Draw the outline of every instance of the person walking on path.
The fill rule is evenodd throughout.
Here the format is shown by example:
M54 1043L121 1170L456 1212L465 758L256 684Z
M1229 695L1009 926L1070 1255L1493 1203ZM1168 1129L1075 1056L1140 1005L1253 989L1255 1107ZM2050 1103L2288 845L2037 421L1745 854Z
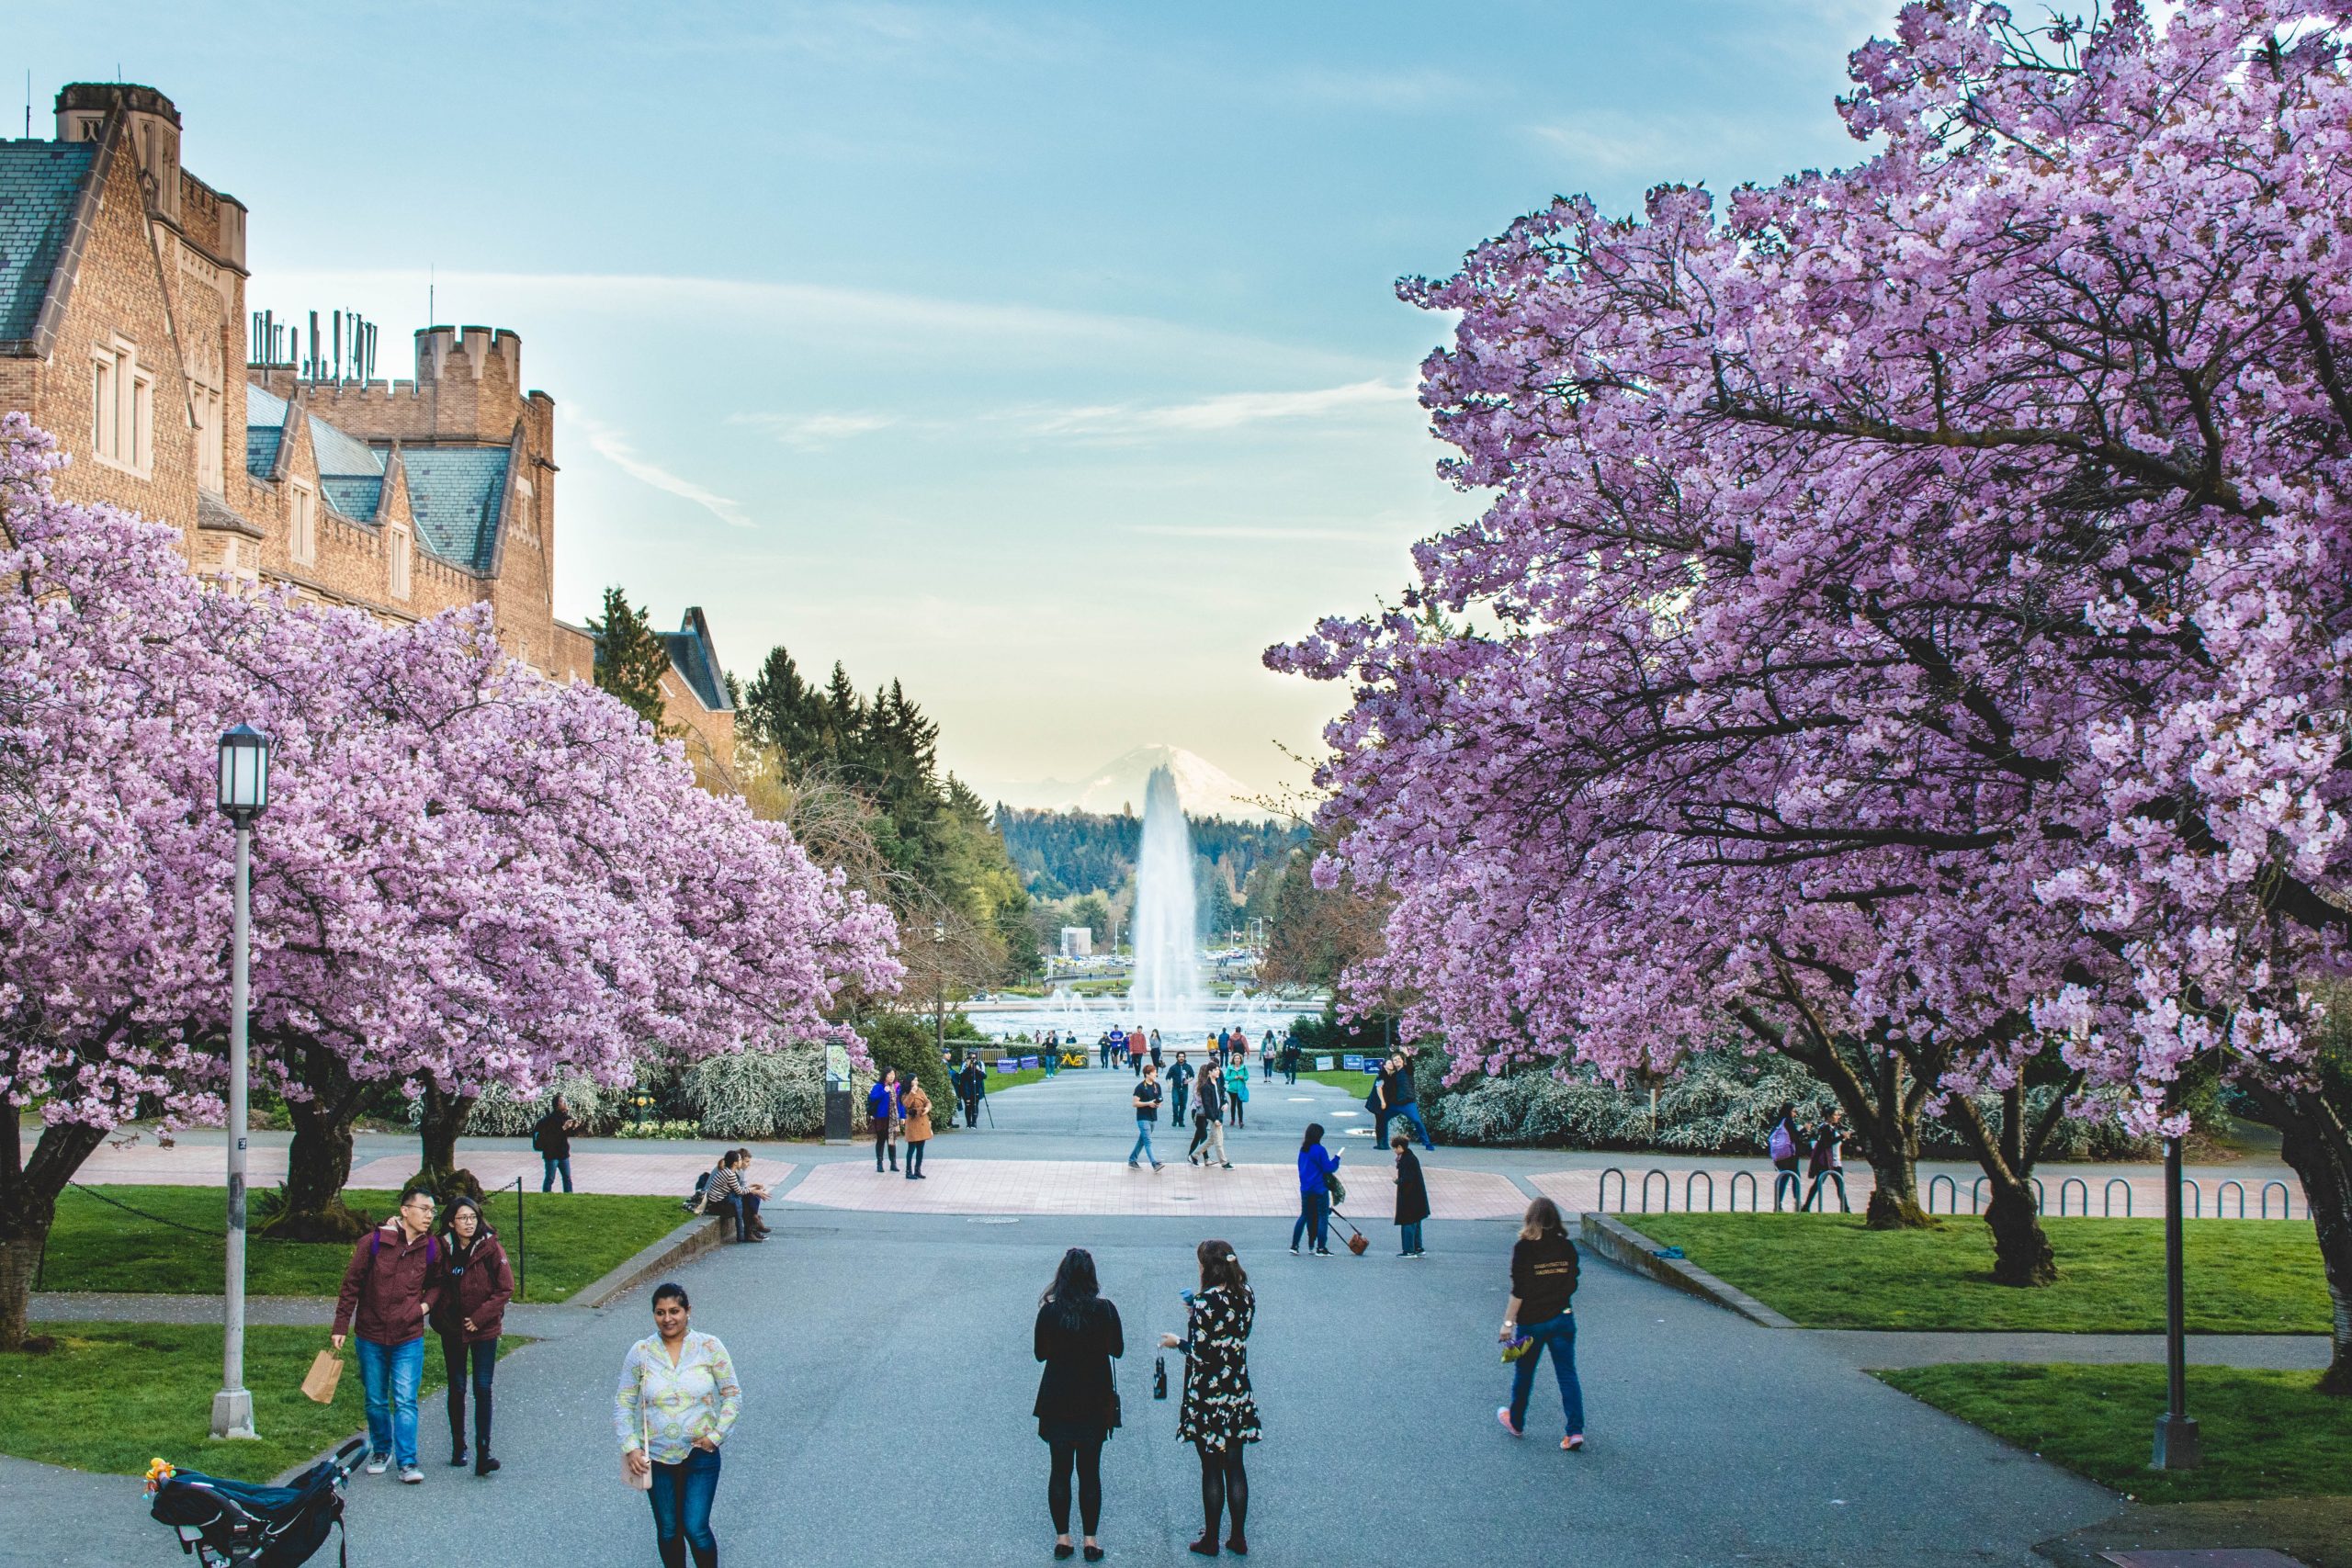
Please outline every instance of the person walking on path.
M1084 1248L1069 1249L1041 1301L1034 1329L1034 1356L1045 1365L1033 1409L1040 1438L1049 1445L1048 1507L1056 1533L1055 1559L1066 1560L1074 1555L1069 1529L1073 1474L1087 1562L1100 1562L1104 1555L1097 1541L1102 1498L1100 1467L1102 1447L1121 1422L1112 1361L1124 1356L1123 1328L1115 1305L1100 1295L1095 1261Z
M1227 1100L1219 1070L1214 1061L1204 1061L1195 1078L1194 1134L1188 1150L1188 1163L1199 1163L1204 1166L1213 1157L1225 1169L1232 1168L1226 1148L1224 1126Z
M909 1082L903 1099L906 1120L905 1136L907 1145L905 1167L907 1180L925 1179L922 1169L926 1145L933 1134L931 1099L917 1078Z
M1153 1066L1164 1069L1162 1040L1159 1030L1152 1029L1148 1034L1149 1044L1148 1049L1149 1058Z
M1143 1028L1139 1025L1127 1036L1127 1046L1131 1067L1135 1076L1140 1078L1147 1064L1148 1055L1147 1051L1148 1042Z
M477 1476L486 1476L502 1468L492 1449L493 1381L503 1311L514 1295L514 1282L510 1262L496 1234L484 1223L479 1204L469 1196L453 1199L445 1222L444 1258L439 1266L434 1325L439 1335L447 1381L446 1397L451 1440L451 1467L468 1463L467 1423L469 1382L472 1393L473 1462Z
M721 1470L720 1447L741 1412L741 1392L730 1357L719 1338L690 1330L690 1303L683 1286L668 1281L656 1287L651 1302L656 1332L639 1341L628 1352L616 1393L614 1420L628 1471L637 1477L650 1475L650 1497L660 1562L667 1568L684 1568L689 1551L695 1568L716 1568L718 1549L709 1520Z
M967 1128L977 1129L979 1124L981 1102L986 1095L986 1068L977 1054L967 1055L956 1082L957 1092L963 1103L965 1122ZM1046 1058L1048 1077L1052 1077L1059 1051L1049 1043Z
M1317 1256L1329 1256L1328 1222L1331 1202L1331 1184L1336 1180L1340 1156L1322 1145L1325 1130L1320 1123L1311 1122L1306 1128L1296 1163L1302 1208L1294 1226L1291 1252L1297 1256L1302 1239L1310 1235L1312 1249Z
M1426 1256L1422 1242L1422 1225L1431 1212L1425 1180L1418 1156L1413 1153L1410 1136L1400 1128L1389 1140L1396 1154L1396 1199L1395 1222L1400 1229L1400 1257L1415 1258Z
M1800 1212L1810 1212L1818 1199L1826 1213L1825 1183L1834 1181L1838 1194L1841 1213L1852 1213L1842 1171L1841 1146L1846 1135L1842 1109L1832 1109L1826 1121L1814 1130L1809 1164L1809 1188Z
M1424 1149L1433 1153L1435 1145L1419 1109L1412 1053L1409 1048L1400 1048L1391 1055L1388 1065L1387 1087L1385 1099L1390 1116L1408 1122L1419 1135Z
M1283 1066L1286 1086L1295 1086L1300 1055L1300 1046L1295 1029L1285 1039L1282 1050Z
M1246 1128L1246 1108L1250 1096L1250 1079L1246 1060L1237 1055L1225 1069L1224 1077L1228 1121L1234 1128Z
M1241 1556L1248 1553L1245 1529L1249 1493L1244 1459L1247 1445L1261 1440L1261 1426L1253 1398L1246 1346L1254 1320L1254 1298L1234 1249L1224 1240L1207 1240L1195 1248L1201 1281L1197 1292L1187 1292L1187 1335L1162 1334L1160 1347L1181 1350L1187 1358L1184 1387L1179 1416L1178 1439L1193 1443L1199 1458L1204 1529L1188 1550L1204 1556L1218 1555L1220 1518L1230 1523L1223 1549Z
M560 1172L565 1194L574 1190L570 1165L571 1134L581 1129L562 1094L555 1095L548 1111L534 1124L530 1145L542 1156L543 1165L543 1193L551 1191Z
M1151 1148L1151 1131L1157 1120L1162 1093L1157 1077L1157 1069L1147 1066L1131 1099L1136 1116L1137 1138L1126 1162L1130 1168L1138 1168L1138 1158L1148 1159L1155 1173L1163 1168Z
M875 1139L875 1154L877 1174L883 1173L885 1155L888 1156L888 1169L896 1171L899 1166L894 1133L902 1116L901 1097L898 1072L895 1067L886 1067L881 1077L869 1090L868 1100L869 1122Z
M1171 1130L1181 1128L1185 1122L1187 1102L1192 1090L1192 1074L1186 1060L1186 1053L1181 1049L1176 1052L1169 1077L1169 1100Z
M369 1447L367 1472L379 1475L396 1462L401 1482L415 1484L424 1479L418 1466L418 1395L424 1363L424 1335L439 1293L440 1244L433 1233L435 1201L428 1190L413 1187L402 1192L395 1216L357 1241L345 1274L331 1330L331 1343L340 1350L347 1334L356 1331L356 1356L364 1384Z
M1561 1448L1571 1452L1584 1448L1585 1412L1575 1361L1575 1327L1571 1302L1577 1284L1579 1264L1576 1247L1566 1236L1559 1209L1550 1198L1538 1198L1529 1204L1512 1253L1510 1294L1499 1337L1506 1346L1525 1340L1524 1349L1515 1359L1510 1404L1497 1411L1498 1421L1514 1437L1521 1437L1538 1360L1549 1349L1564 1407L1566 1432Z
M1276 1066L1277 1042L1273 1032L1269 1028L1264 1033L1261 1045L1260 1057L1262 1081L1271 1084L1273 1078Z
M1768 1137L1768 1152L1775 1168L1775 1213L1781 1212L1784 1193L1790 1201L1801 1200L1804 1189L1799 1173L1799 1161L1806 1153L1804 1131L1797 1121L1793 1103L1784 1102Z

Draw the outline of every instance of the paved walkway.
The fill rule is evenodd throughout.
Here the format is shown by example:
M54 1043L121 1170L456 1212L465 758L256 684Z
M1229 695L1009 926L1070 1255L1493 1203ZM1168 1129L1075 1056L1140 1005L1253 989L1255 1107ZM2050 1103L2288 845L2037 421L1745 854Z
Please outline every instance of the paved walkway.
M1125 1322L1129 1352L1119 1370L1127 1426L1105 1453L1105 1541L1116 1563L1173 1568L1198 1526L1196 1464L1173 1437L1174 1405L1150 1399L1151 1337L1179 1325L1193 1242L1211 1230L1236 1245L1261 1299L1250 1359L1268 1438L1250 1453L1252 1560L1274 1564L1426 1565L1541 1560L1611 1568L2031 1563L2031 1544L2112 1515L2120 1500L1853 1372L1853 1357L1817 1335L1776 1333L1595 1261L1577 1301L1591 1450L1562 1455L1557 1396L1543 1378L1525 1441L1505 1436L1492 1416L1507 1381L1491 1339L1507 1285L1508 1223L1433 1224L1430 1260L1290 1258L1281 1220L860 1213L779 1204L770 1246L724 1249L684 1270L698 1326L727 1340L747 1387L745 1416L729 1444L715 1519L730 1562L785 1565L1023 1564L1048 1561L1030 1330L1037 1296L1065 1246L1090 1246ZM610 1385L626 1347L647 1329L642 1292L512 1357L499 1371L501 1475L486 1483L432 1465L422 1489L357 1476L349 1508L354 1561L376 1568L474 1562L620 1564L652 1561L645 1503L613 1479ZM86 1477L0 1462L0 1563L111 1567L171 1556L168 1536L144 1518L135 1479Z

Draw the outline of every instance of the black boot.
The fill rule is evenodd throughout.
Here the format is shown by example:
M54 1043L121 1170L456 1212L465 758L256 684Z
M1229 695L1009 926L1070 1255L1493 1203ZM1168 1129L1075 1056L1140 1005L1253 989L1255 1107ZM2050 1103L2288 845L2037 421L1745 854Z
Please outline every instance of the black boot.
M718 1561L718 1553L715 1544L711 1548L690 1547L694 1568L717 1568Z
M447 1391L446 1402L450 1430L452 1456L448 1462L453 1468L465 1466L469 1458L465 1434L466 1410L465 1395L461 1383L453 1382Z
M683 1537L656 1542L663 1568L686 1568L686 1548Z
M491 1390L485 1387L478 1394L474 1417L475 1457L475 1473L479 1476L486 1476L501 1469L500 1461L493 1456L491 1440L492 1412L492 1398Z

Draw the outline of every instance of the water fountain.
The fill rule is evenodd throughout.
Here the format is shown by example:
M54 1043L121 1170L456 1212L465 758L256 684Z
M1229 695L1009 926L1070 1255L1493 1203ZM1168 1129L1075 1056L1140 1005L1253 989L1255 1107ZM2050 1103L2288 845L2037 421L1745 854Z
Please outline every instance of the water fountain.
M1206 999L1200 981L1196 902L1190 831L1172 773L1165 767L1154 769L1148 778L1136 874L1136 897L1132 923L1134 968L1128 1000L1148 1026L1172 1029L1202 1013Z

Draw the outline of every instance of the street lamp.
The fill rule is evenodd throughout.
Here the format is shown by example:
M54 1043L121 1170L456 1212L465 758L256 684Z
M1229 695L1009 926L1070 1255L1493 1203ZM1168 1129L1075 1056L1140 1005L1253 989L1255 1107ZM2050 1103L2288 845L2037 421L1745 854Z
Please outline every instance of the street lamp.
M234 828L233 910L230 1021L230 1086L226 1124L228 1149L227 1243L224 1313L223 1382L212 1405L211 1433L217 1438L254 1438L252 1401L243 1378L247 1209L249 907L250 901L250 844L253 824L267 807L270 739L242 722L223 735L219 742L217 804Z
M2185 1297L2182 1225L2182 1144L2179 1135L2165 1138L2166 1359L2168 1385L2168 1409L2156 1420L2152 1465L2156 1470L2199 1469L2202 1461L2197 1423L2186 1414L2185 1341Z

